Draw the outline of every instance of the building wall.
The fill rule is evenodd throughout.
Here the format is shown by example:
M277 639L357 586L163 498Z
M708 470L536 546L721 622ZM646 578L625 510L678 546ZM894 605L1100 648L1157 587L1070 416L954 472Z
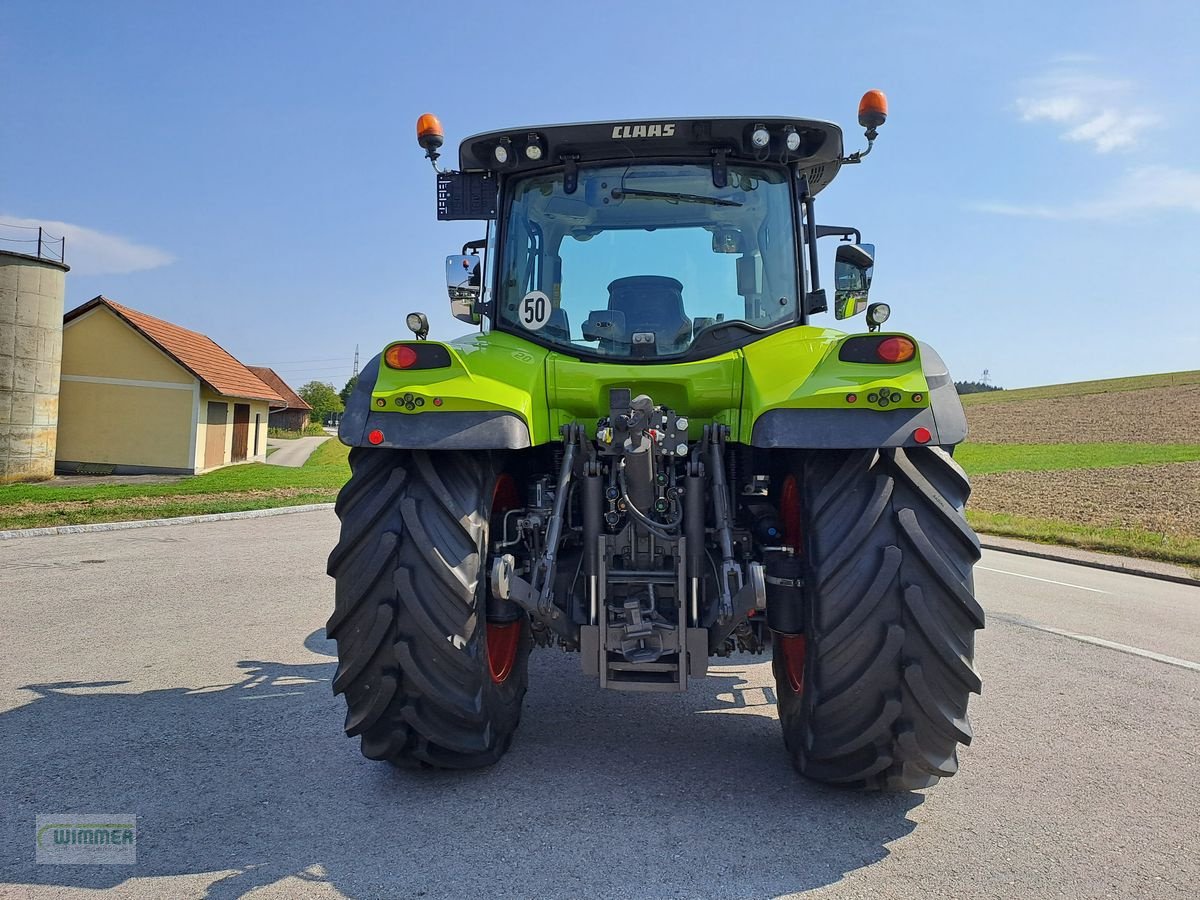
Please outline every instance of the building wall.
M63 334L63 349L60 429L58 459L61 471L71 472L85 466L114 467L114 471L169 471L195 473L229 464L232 458L234 405L249 405L247 461L265 461L269 410L267 402L218 395L108 309L98 307L67 324ZM226 422L222 456L218 465L205 466L208 401L226 404ZM255 447L255 416L260 420Z
M62 371L57 459L59 471L76 472L80 466L112 467L114 471L154 471L193 472L194 412L200 392L199 381L107 309L99 307L68 323L63 332Z
M197 472L217 467L205 465L205 451L207 435L207 410L210 402L227 404L225 426L224 451L221 465L230 464L232 459L234 404L245 404L250 406L248 433L247 462L266 462L266 440L269 423L269 404L265 401L237 398L218 394L203 386L199 390L199 401L195 420L197 428L193 466ZM255 446L255 415L260 417L257 446Z
M62 321L66 266L0 250L0 483L44 479L53 476L59 412L59 370L62 347Z
M301 409L281 409L270 412L270 427L279 428L290 431L301 431L309 424L309 411Z
M139 469L192 472L191 421L195 391L188 385L152 387L138 384L119 384L91 381L64 380L61 388L58 450L59 470L70 473L79 471L79 466L114 466L116 471Z
M64 330L63 362L62 371L64 375L102 376L117 379L184 384L191 384L196 378L106 307L98 306L67 324Z

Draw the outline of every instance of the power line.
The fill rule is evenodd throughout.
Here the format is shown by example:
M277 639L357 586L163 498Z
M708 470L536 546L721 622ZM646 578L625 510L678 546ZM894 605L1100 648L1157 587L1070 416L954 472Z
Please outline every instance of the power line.
M302 364L318 362L332 362L344 360L346 358L339 356L338 357L311 359L278 361L276 365L285 366L296 364Z

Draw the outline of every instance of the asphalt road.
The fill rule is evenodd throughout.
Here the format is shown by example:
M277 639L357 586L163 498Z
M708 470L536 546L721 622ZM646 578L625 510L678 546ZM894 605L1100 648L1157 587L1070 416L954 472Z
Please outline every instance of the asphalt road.
M307 436L298 438L285 439L267 438L267 447L276 449L265 459L268 464L290 467L299 467L303 465L315 450L319 446L330 438L318 436Z
M333 589L322 568L337 529L332 512L324 510L267 519L0 541L0 896L59 897L107 887L124 896L292 897L769 897L812 890L821 897L1196 897L1200 867L1200 589L1000 553L986 552L976 580L991 621L977 644L986 693L972 704L976 743L962 754L961 774L928 791L902 795L857 795L813 785L791 772L781 744L768 665L760 656L729 660L683 696L603 693L578 673L578 658L555 651L535 653L524 720L512 753L493 770L477 773L401 772L365 760L341 733L342 705L329 691L334 665L322 631ZM138 818L138 863L131 867L46 866L33 863L34 815L65 812L134 813Z

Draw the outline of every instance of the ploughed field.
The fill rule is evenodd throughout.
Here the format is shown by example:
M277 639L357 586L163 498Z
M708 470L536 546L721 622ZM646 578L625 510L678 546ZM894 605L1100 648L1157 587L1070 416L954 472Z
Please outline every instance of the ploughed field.
M962 397L971 429L968 442L957 449L956 458L972 476L973 492L967 513L979 531L1153 558L1200 568L1200 370L968 395Z

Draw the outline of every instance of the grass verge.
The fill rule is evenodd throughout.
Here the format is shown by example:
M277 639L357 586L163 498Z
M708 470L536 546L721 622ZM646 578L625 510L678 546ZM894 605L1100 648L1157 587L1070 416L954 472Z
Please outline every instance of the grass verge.
M170 517L258 509L332 501L348 477L347 448L335 439L322 443L302 467L292 468L258 463L232 466L170 484L146 485L97 485L77 487L66 485L25 484L0 487L0 529L16 529Z
M982 533L1024 539L1040 543L1063 545L1178 564L1189 567L1196 574L1200 575L1200 537L1171 535L1132 528L1091 526L1050 519L1032 518L967 509L968 520L974 529Z
M970 475L980 475L1009 471L1040 471L1159 464L1200 460L1200 445L1183 444L1112 443L1056 444L1000 444L966 443L955 449L955 459Z

